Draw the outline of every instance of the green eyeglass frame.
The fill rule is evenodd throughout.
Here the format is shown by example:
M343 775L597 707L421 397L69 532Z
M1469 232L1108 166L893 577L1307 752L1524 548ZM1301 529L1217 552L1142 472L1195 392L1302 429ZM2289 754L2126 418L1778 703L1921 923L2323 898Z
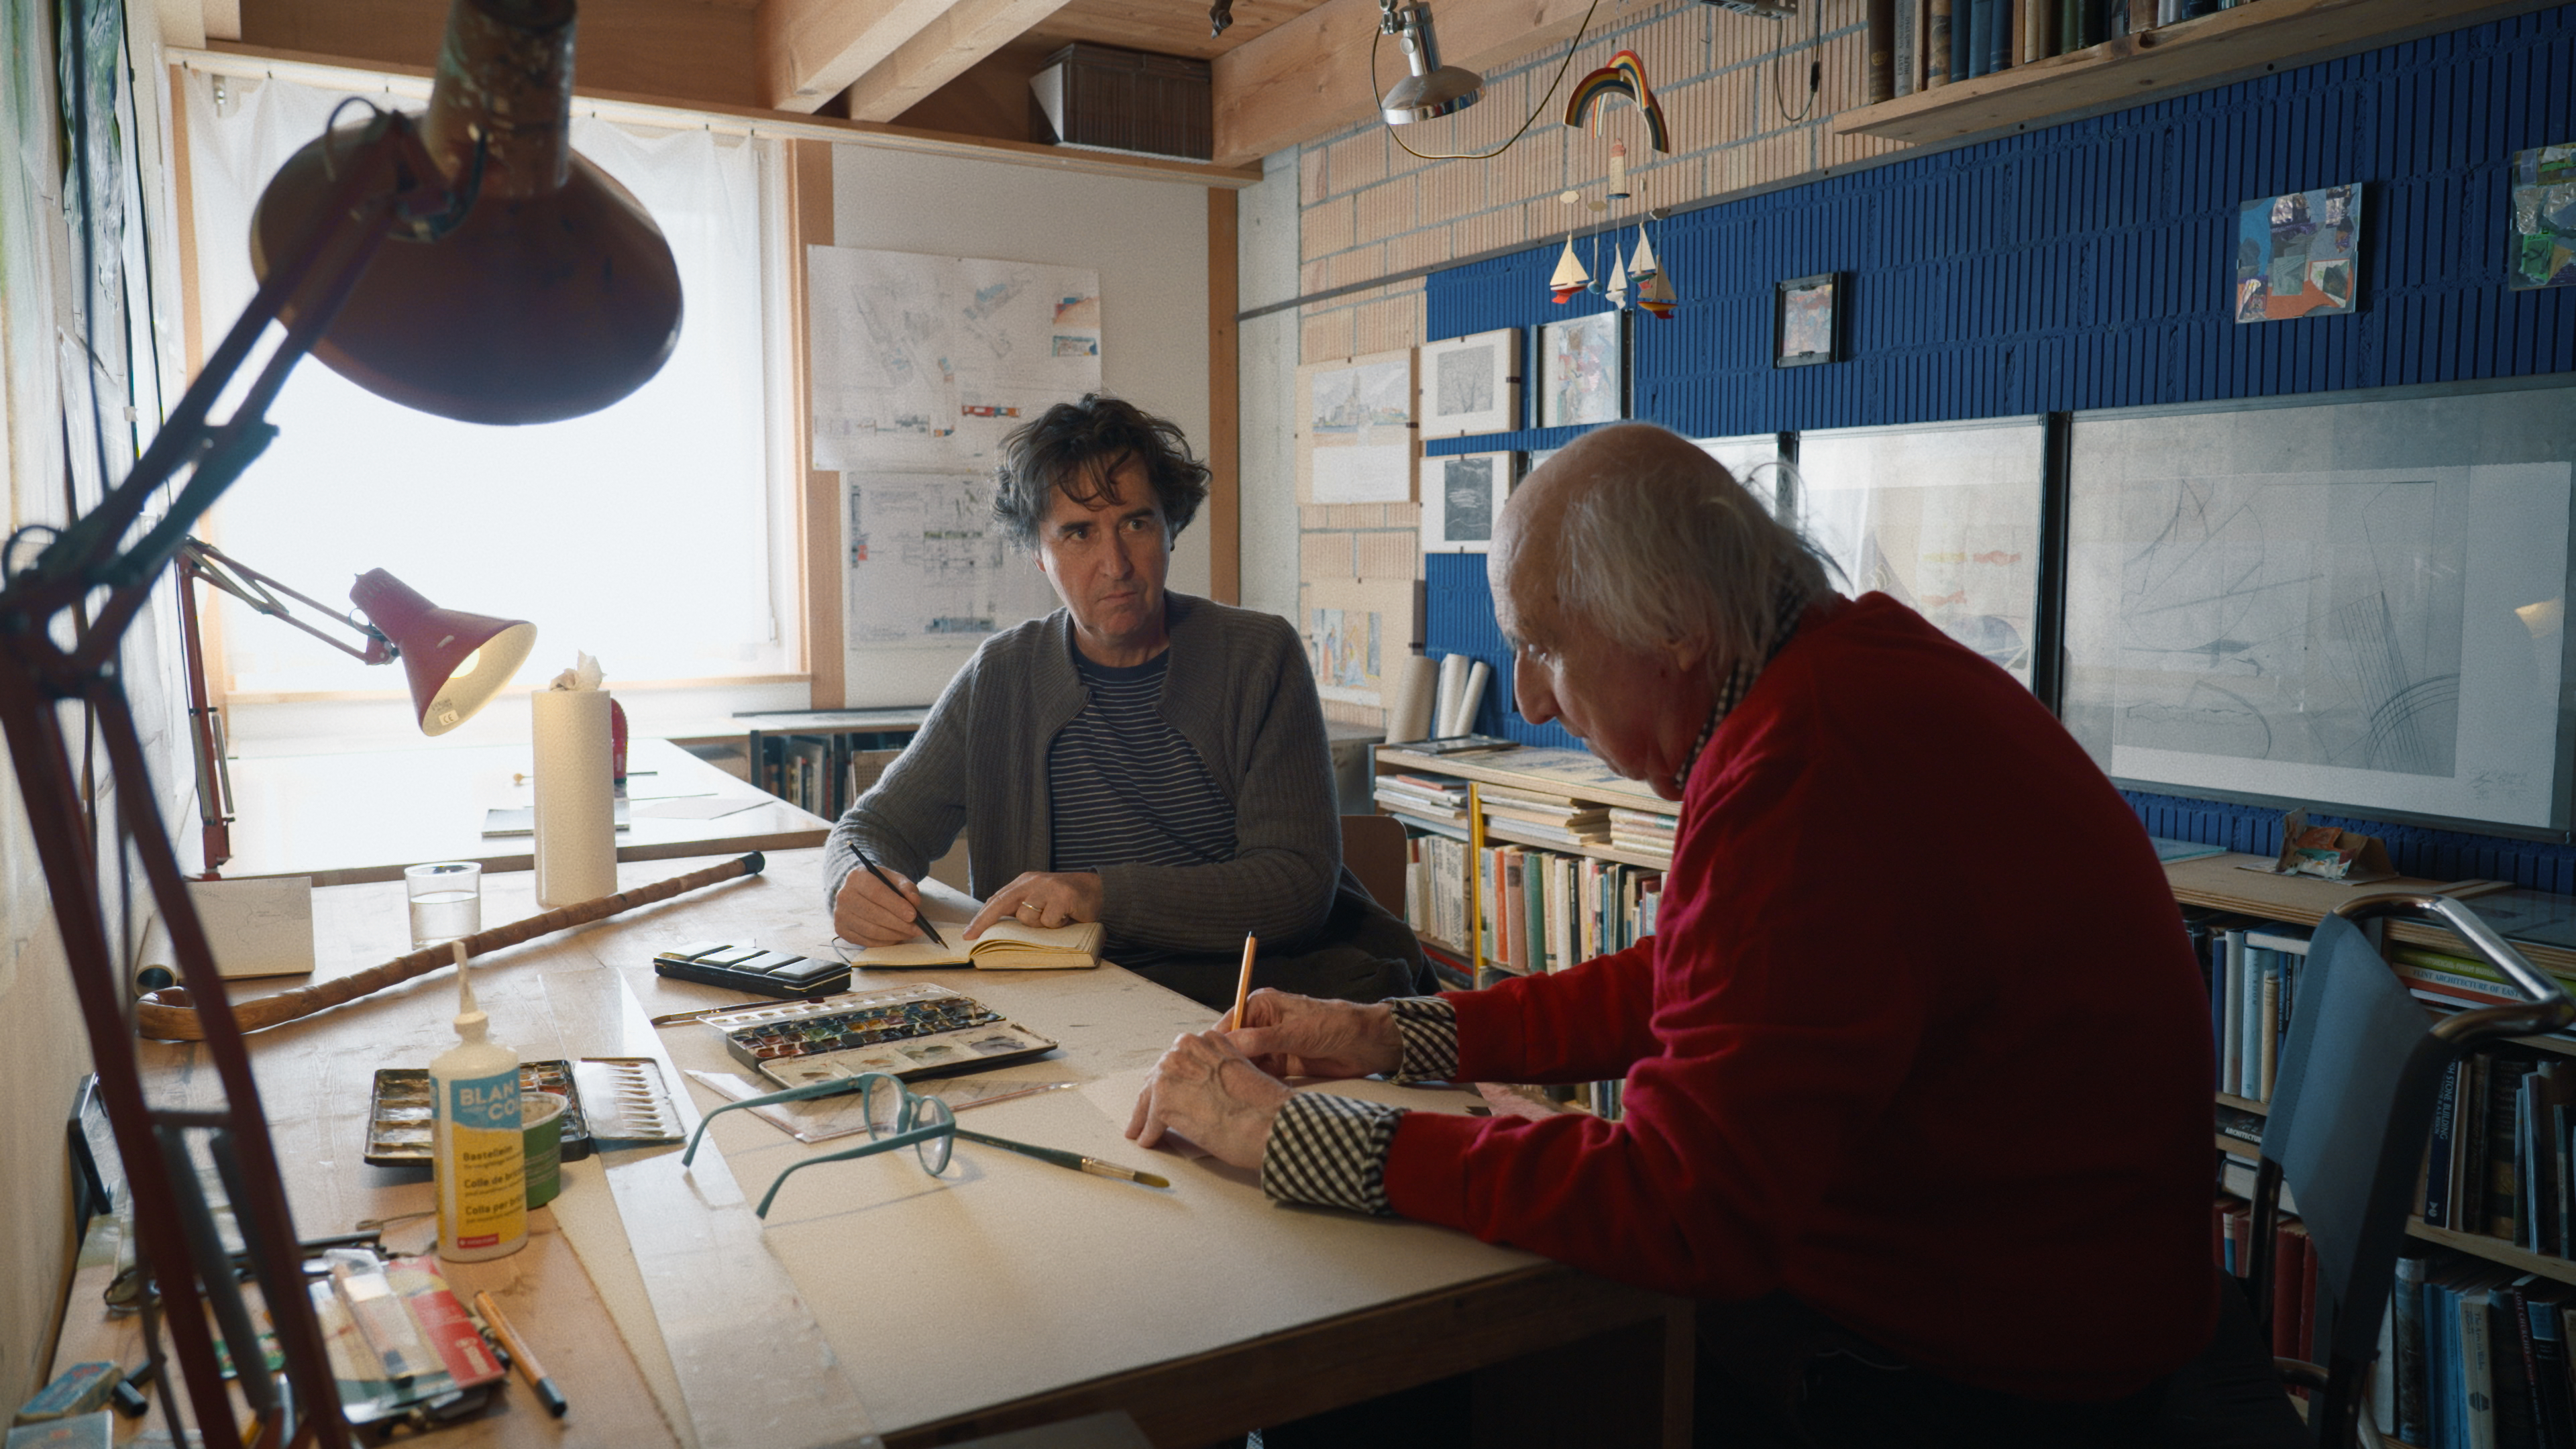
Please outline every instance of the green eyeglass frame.
M858 1092L863 1094L868 1132L872 1140L858 1146L800 1160L780 1172L754 1210L764 1219L786 1178L799 1170L819 1164L858 1158L906 1146L913 1147L924 1170L935 1176L943 1174L950 1162L956 1130L953 1111L943 1100L913 1093L901 1080L887 1073L869 1072L810 1084L724 1104L706 1113L683 1154L684 1167L692 1160L713 1117L730 1110Z

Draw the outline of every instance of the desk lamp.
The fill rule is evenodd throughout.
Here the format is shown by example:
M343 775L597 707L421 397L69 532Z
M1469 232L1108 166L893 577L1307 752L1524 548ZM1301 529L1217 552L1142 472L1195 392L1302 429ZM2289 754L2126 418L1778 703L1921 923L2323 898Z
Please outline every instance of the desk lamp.
M301 630L366 664L404 663L419 729L429 737L446 733L472 717L506 685L531 651L537 632L531 623L439 608L381 568L359 576L350 592L359 612L341 613L194 537L182 540L174 566L179 578L181 632L203 839L203 867L209 879L230 859L228 826L235 817L220 714L212 707L194 588L199 582L231 595L254 611ZM354 643L300 616L290 600L357 635Z
M680 311L676 268L657 230L633 199L568 151L574 0L454 0L426 118L375 110L360 126L328 129L273 180L254 221L260 288L128 476L60 530L31 524L0 544L0 717L110 1122L132 1187L136 1238L205 1449L349 1449L350 1435L315 1312L303 1289L298 1242L246 1049L161 816L134 713L119 679L119 643L200 519L276 433L264 417L296 362L309 351L371 391L454 418L514 424L569 417L604 406L651 377L675 345ZM144 1097L101 863L138 863L201 1021L215 1105L155 1106ZM212 1336L219 1331L236 1364L260 1365L267 1350L231 1265L197 1169L202 1160L219 1172L284 1367L241 1376L246 1423L229 1401ZM73 760L96 749L123 787L99 794L119 839L101 840ZM285 326L226 419L209 415L275 321ZM164 1402L174 1439L182 1435L177 1404Z

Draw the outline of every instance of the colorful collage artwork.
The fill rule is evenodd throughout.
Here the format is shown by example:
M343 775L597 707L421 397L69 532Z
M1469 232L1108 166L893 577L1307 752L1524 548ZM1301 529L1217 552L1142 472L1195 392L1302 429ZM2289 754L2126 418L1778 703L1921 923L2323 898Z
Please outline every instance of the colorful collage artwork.
M2509 286L2518 291L2576 284L2576 143L2521 150L2513 156L2510 187L2512 253L2509 259Z
M2362 188L2353 184L2247 201L2240 206L2234 310L2239 324L2355 311Z

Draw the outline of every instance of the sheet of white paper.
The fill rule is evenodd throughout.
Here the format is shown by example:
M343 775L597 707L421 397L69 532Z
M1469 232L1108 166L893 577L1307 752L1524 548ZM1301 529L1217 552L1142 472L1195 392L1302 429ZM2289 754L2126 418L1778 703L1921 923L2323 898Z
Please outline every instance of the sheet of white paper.
M737 797L706 795L686 797L670 797L638 801L633 804L630 814L641 818L686 820L704 820L718 818L751 808L765 802Z
M304 877L189 882L191 898L209 936L219 974L228 977L252 977L310 973L315 967L311 879Z

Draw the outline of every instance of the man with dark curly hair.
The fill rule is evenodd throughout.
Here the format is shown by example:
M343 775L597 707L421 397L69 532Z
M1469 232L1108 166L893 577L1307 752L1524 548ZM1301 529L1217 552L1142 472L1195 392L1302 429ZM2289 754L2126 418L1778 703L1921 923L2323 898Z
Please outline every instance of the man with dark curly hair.
M1434 985L1413 936L1341 867L1337 797L1317 696L1297 633L1278 617L1165 591L1171 542L1205 499L1207 474L1177 426L1113 397L1092 395L1053 408L1008 439L994 512L1019 546L1029 549L1065 607L990 638L944 692L908 749L834 827L824 860L827 898L839 936L866 945L911 940L917 877L965 831L973 892L986 901L968 936L1007 916L1042 928L1089 920L1105 924L1109 959L1216 1008L1231 1004L1244 935L1260 937L1256 981L1307 995L1368 1002ZM889 875L891 889L857 866L861 849Z

